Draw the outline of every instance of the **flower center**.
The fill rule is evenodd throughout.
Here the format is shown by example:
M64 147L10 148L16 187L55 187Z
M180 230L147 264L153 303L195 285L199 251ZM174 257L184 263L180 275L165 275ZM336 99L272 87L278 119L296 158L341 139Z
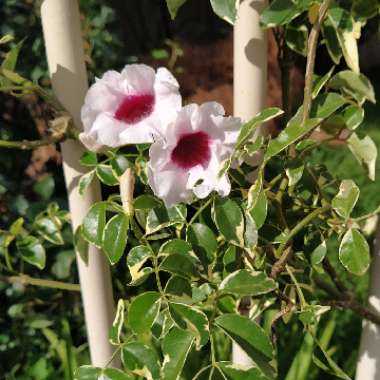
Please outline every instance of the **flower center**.
M196 132L182 135L179 139L176 146L171 153L171 159L175 165L183 169L189 169L197 165L206 163L210 160L211 154L209 144L209 137L206 133L202 132Z
M138 122L147 117L152 113L154 105L154 96L149 94L144 95L130 95L125 97L118 107L115 113L114 117L118 120L125 122L129 124L133 124Z

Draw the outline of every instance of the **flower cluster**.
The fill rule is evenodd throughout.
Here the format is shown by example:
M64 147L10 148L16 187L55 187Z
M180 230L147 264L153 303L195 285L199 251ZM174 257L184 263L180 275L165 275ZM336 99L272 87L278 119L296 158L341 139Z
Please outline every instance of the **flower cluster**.
M82 117L84 132L80 134L80 139L87 149L97 151L107 148L113 148L129 144L153 143L149 150L148 175L149 183L154 193L164 201L167 208L181 202L190 202L194 195L199 198L205 198L213 191L217 191L222 197L230 193L230 183L227 175L219 176L221 162L230 158L241 123L240 118L226 117L223 107L214 101L200 105L190 104L183 107L178 82L166 68L159 68L156 72L148 66L141 64L132 64L125 67L122 72L108 71L92 85L87 94L82 109Z

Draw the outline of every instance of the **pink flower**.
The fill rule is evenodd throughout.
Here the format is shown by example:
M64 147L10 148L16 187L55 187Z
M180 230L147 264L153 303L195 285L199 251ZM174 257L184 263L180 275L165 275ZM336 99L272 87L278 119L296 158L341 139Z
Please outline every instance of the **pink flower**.
M83 144L90 150L97 151L104 147L117 147L128 144L148 143L153 141L153 135L159 134L164 125L174 119L181 106L181 99L178 82L166 68L158 68L157 73L150 67L143 64L132 64L126 66L121 73L114 71L108 71L90 87L85 99L85 103L82 108L81 114L84 130L79 137Z
M199 198L205 198L214 190L222 196L228 195L231 187L227 175L219 176L222 161L230 157L237 138L241 122L240 118L224 117L225 112L222 106L214 101L201 105L191 104L182 108L174 122L168 124L164 134L164 139L159 139L150 147L150 160L148 164L148 173L149 183L155 195L163 199L166 206L170 207L181 202L190 202L194 195Z

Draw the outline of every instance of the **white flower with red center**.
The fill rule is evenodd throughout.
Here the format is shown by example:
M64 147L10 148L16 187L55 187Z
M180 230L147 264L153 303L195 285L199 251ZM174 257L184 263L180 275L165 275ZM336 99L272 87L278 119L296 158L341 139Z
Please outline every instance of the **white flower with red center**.
M231 188L227 174L219 177L222 162L231 156L241 123L240 118L224 117L225 112L222 106L214 101L201 105L191 104L182 108L174 122L167 125L164 135L164 139L159 139L150 147L150 159L148 165L148 173L149 183L155 195L162 199L168 208L178 203L191 201L194 195L199 198L205 198L214 190L222 196L228 195Z
M153 141L153 135L159 133L163 126L172 121L181 107L181 99L178 82L166 68L159 68L156 73L150 66L142 64L132 64L126 66L121 73L114 71L108 71L90 87L85 99L85 103L82 108L81 114L84 130L79 137L83 144L90 150L97 151L104 147L117 147L128 144L149 143Z

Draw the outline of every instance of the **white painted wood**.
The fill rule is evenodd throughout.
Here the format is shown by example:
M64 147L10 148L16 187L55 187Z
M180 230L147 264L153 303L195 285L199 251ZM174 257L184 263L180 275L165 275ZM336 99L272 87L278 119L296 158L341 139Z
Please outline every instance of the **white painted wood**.
M240 117L245 121L247 121L260 111L264 109L266 104L267 78L267 59L268 53L267 32L262 29L259 24L259 17L262 11L267 6L267 0L241 0L238 12L238 17L234 27L234 115ZM245 366L252 366L252 361L240 347L234 343L232 349L232 357L233 363Z
M80 16L77 0L44 0L41 7L41 15L48 62L54 93L65 108L72 116L77 127L81 129L80 111L88 86L84 57L82 36L80 26ZM101 367L105 366L110 359L114 350L108 340L109 330L112 324L114 312L114 306L110 270L103 254L96 247L91 247L89 251L89 263L87 267L77 254L77 259L86 324L92 364ZM78 179L86 170L78 164L83 151L82 145L75 141L68 141L61 144L64 174L68 193L69 205L74 231L81 223L91 205L101 199L100 184L95 180L82 197L78 191Z
M380 380L380 327L368 321L364 321L359 352L359 357L355 380ZM380 221L378 224L375 241L373 258L371 266L371 276L369 296L369 305L380 314Z

